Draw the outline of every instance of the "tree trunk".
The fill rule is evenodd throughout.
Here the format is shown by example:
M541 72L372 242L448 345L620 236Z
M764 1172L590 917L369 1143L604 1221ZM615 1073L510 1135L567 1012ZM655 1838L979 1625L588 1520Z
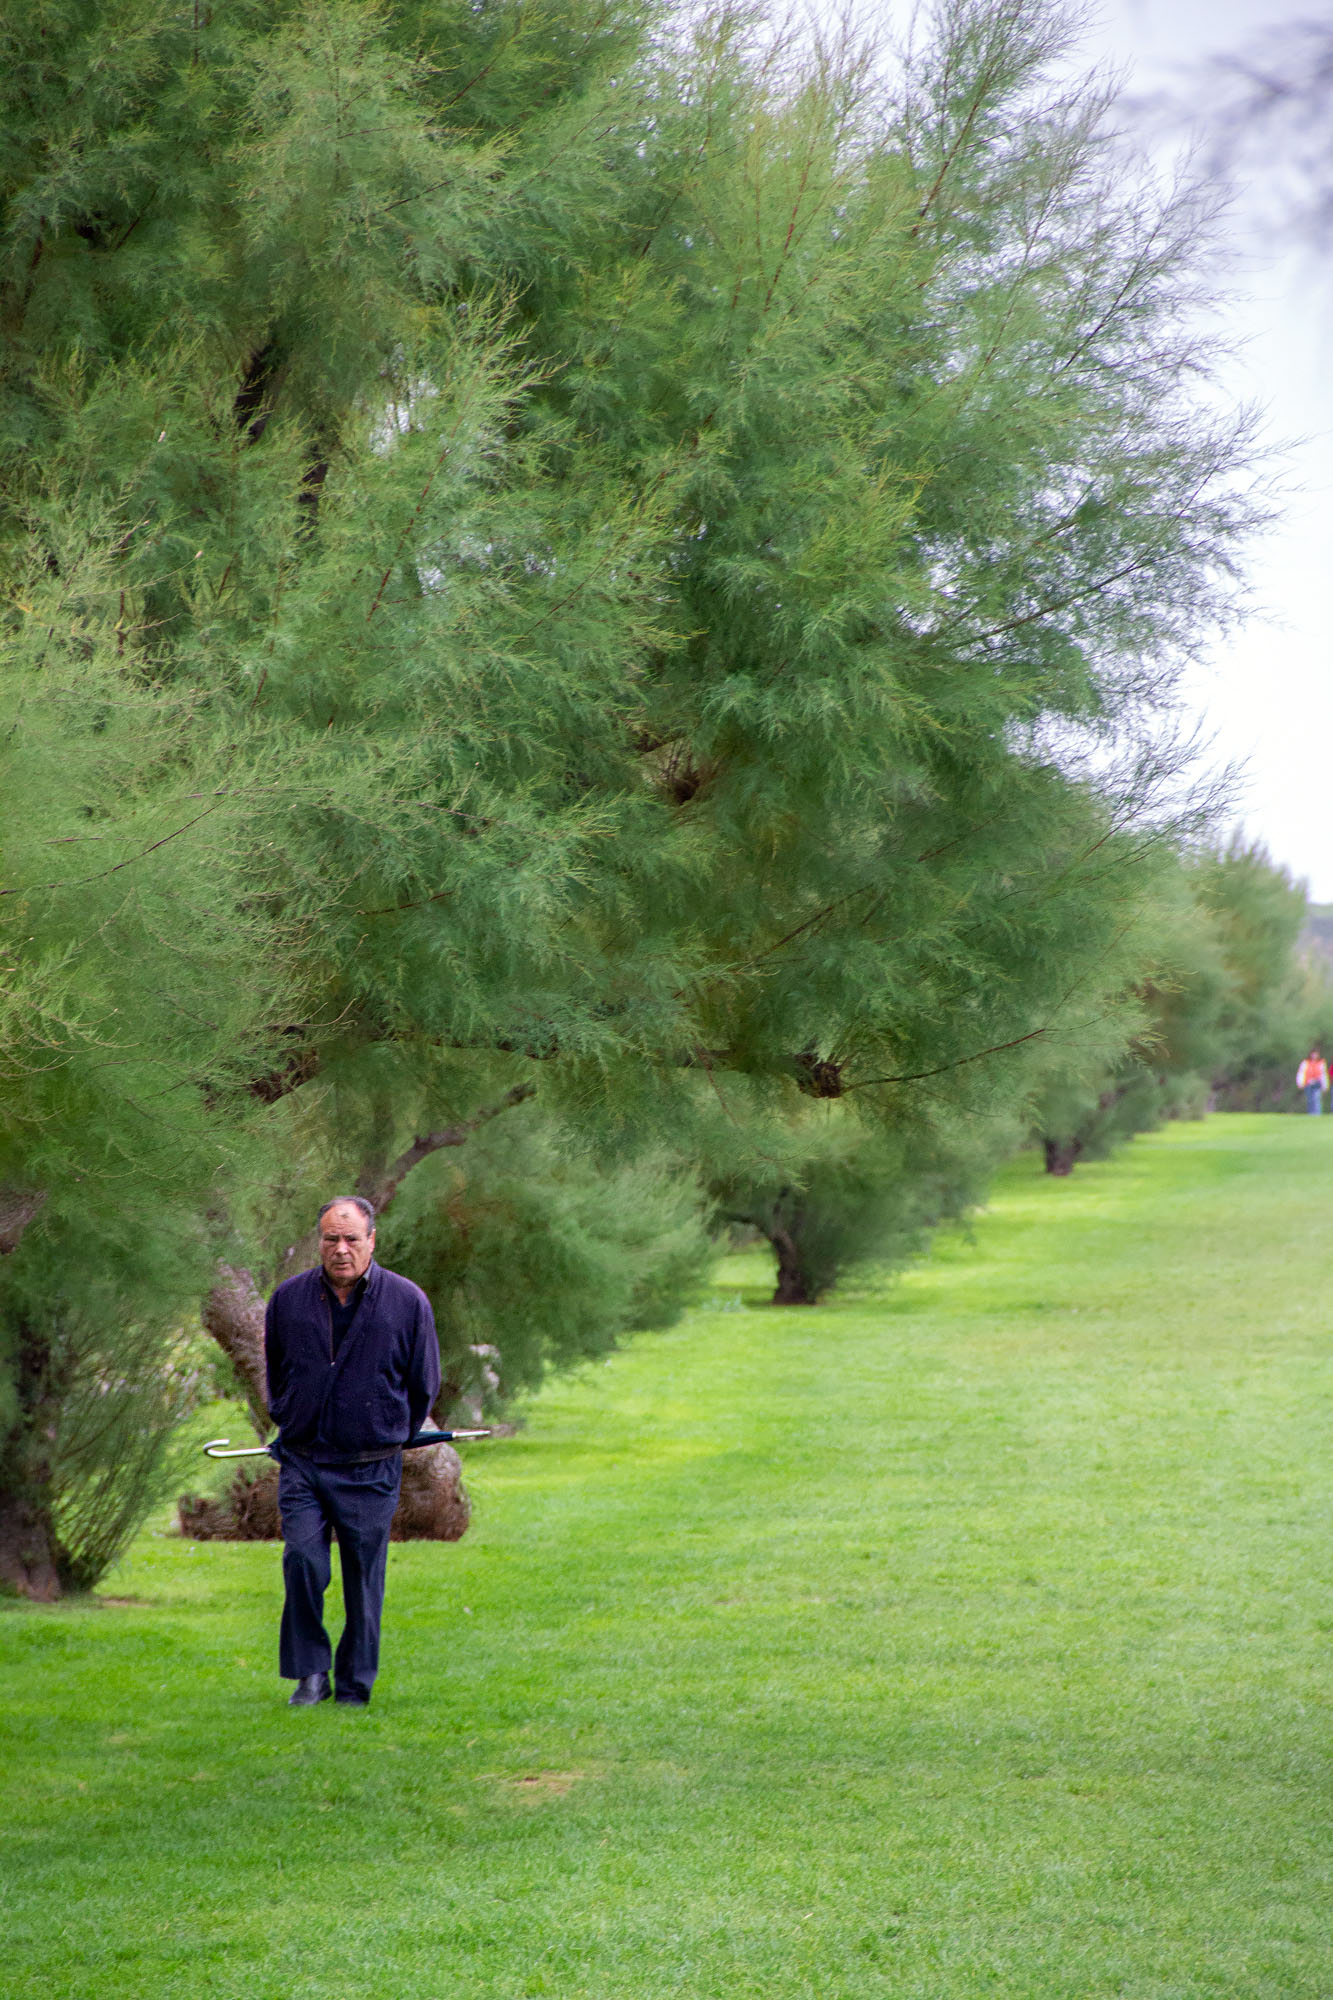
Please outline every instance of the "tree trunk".
M45 1603L62 1594L53 1518L53 1458L61 1401L58 1370L50 1342L25 1325L20 1330L15 1385L17 1405L14 1423L0 1445L0 1590Z
M1084 1150L1082 1141L1077 1138L1058 1139L1048 1137L1044 1140L1045 1170L1049 1174L1064 1178L1072 1173L1075 1163Z
M54 1602L62 1593L55 1560L54 1541L47 1496L39 1490L25 1491L6 1490L0 1497L0 1591L39 1602Z
M809 1283L796 1242L786 1229L777 1227L768 1235L777 1259L778 1281L771 1302L776 1305L813 1305L817 1303L817 1295Z
M267 1405L264 1342L265 1303L249 1270L220 1263L217 1278L200 1309L203 1328L215 1339L233 1365L243 1388L257 1435L263 1441L271 1427Z

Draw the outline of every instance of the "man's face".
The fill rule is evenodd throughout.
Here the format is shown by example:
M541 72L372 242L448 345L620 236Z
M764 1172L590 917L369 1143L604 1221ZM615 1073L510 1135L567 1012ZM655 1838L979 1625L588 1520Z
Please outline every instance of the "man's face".
M331 1206L320 1221L320 1252L323 1268L331 1283L338 1289L349 1289L367 1269L372 1258L375 1241L374 1230L359 1209L351 1203L339 1202Z

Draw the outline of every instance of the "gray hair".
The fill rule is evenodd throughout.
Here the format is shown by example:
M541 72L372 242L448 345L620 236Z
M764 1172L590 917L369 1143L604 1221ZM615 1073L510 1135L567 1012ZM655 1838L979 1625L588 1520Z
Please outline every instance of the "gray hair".
M373 1205L366 1199L356 1194L334 1198L322 1206L318 1211L317 1226L322 1223L325 1216L334 1206L349 1205L359 1210L366 1222L368 1233L374 1234L376 1217Z

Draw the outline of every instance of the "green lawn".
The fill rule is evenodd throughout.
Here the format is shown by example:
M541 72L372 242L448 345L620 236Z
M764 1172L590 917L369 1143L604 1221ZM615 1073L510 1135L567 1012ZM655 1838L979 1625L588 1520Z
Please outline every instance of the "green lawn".
M461 1545L396 1548L391 1559L385 1662L372 1711L289 1711L276 1672L278 1552L144 1535L95 1601L0 1612L5 1797L0 1883L5 2000L436 2000L640 2000L1131 1996L1131 2000L1333 1995L1329 1884L1329 1569L1333 1121L1232 1116L1170 1129L1061 1184L1015 1162L987 1214L883 1295L816 1310L764 1309L763 1263L736 1258L719 1271L709 1308L540 1397L520 1438L471 1448L475 1526Z

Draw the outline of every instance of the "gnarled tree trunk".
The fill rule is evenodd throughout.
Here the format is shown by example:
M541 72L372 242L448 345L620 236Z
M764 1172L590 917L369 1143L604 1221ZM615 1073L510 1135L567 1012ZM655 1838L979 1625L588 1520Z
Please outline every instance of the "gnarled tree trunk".
M0 1494L0 1591L42 1602L54 1601L62 1592L55 1556L55 1542L51 1521L48 1488L36 1481L29 1483L7 1468L3 1476L3 1490ZM11 1459L7 1449L3 1459Z
M230 1359L243 1388L257 1435L263 1440L271 1427L267 1405L264 1348L265 1303L248 1269L219 1263L215 1281L200 1310L202 1325Z
M14 1422L0 1444L0 1589L41 1602L53 1601L61 1592L57 1543L53 1520L53 1463L61 1402L60 1370L51 1342L25 1324L20 1331L15 1381L17 1406Z
M1045 1172L1058 1177L1066 1177L1072 1173L1074 1166L1084 1149L1082 1141L1077 1138L1059 1139L1048 1137L1044 1139Z
M771 1303L785 1305L815 1305L818 1297L811 1287L795 1240L786 1229L776 1228L768 1236L776 1257L778 1277Z

